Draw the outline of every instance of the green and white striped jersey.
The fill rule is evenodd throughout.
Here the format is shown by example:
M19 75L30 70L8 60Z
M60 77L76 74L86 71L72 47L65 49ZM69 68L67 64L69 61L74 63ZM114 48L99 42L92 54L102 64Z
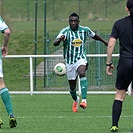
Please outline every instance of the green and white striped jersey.
M79 25L79 27L77 31L72 31L70 28L70 26L67 27L62 29L59 33L57 37L58 38L59 38L63 35L65 35L65 38L63 42L64 50L64 59L65 59L67 64L71 64L75 63L80 59L82 59L80 58L86 59L86 51L84 47L86 40L87 36L90 37L94 37L95 35L95 33L88 27L84 27Z
M8 27L4 21L3 20L1 16L0 17L0 32L4 33L4 29L5 31ZM0 48L0 60L2 57L2 53Z
M8 27L4 21L3 20L1 16L0 17L0 31L3 33L5 29L9 28Z

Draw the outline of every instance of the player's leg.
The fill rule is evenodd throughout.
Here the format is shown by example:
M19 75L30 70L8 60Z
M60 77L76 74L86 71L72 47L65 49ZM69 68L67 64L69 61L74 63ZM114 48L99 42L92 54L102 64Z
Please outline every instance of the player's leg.
M0 90L1 98L4 104L9 117L9 124L11 128L16 127L17 123L15 118L14 115L13 111L12 104L9 92L7 87L5 87L4 83L3 78L0 78L0 87L1 89Z
M5 106L6 110L8 114L8 115L13 114L12 104L10 96L8 89L8 88L5 87L4 83L3 78L0 78L0 90L1 98Z
M80 104L80 108L81 106L84 110L87 106L87 102L86 99L87 97L88 83L87 79L85 75L86 71L86 65L82 65L78 67L77 71L80 78L80 82L81 90L82 100Z
M69 80L70 92L70 93L72 97L72 99L76 101L77 100L76 87L76 80Z
M77 97L76 88L76 80L69 80L70 92L71 96L74 101L72 106L72 110L73 112L77 112L78 111L78 107L79 101L80 100L78 96Z
M113 132L116 131L114 132L118 131L118 124L119 120L122 110L122 105L126 95L126 90L117 90L116 93L115 99L113 103L112 110L112 124L111 131Z
M67 64L66 66L67 70L67 74L68 82L69 82L70 92L71 96L74 101L72 106L72 110L73 112L77 112L78 111L79 97L77 96L76 89L76 83L77 77L76 79L77 76L75 64Z
M118 124L120 116L121 115L123 102L125 98L128 87L131 82L132 76L128 76L131 75L132 71L132 63L131 59L128 59L120 58L117 69L116 85L115 83L115 85L117 89L116 90L115 100L114 100L112 108L112 126L111 131L113 132L118 131ZM125 69L126 68L128 69Z
M133 115L133 79L132 81L131 88L132 86L131 92L132 100L131 105L132 103L131 107L132 105L132 117ZM131 132L133 132L133 117L131 123L132 121L132 127Z
M15 118L14 115L13 111L12 104L9 92L7 87L5 86L3 78L2 65L2 61L0 58L0 92L1 98L3 102L9 117L9 123L11 128L14 127L16 127L17 123Z

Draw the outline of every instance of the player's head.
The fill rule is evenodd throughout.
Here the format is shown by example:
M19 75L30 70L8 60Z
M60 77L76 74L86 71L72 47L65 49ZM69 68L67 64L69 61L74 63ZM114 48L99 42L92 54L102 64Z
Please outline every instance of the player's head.
M68 22L69 22L70 28L74 31L78 29L79 23L80 22L79 19L79 15L77 13L74 13L70 14Z
M131 16L133 17L133 0L127 0L127 1L126 5L129 11Z

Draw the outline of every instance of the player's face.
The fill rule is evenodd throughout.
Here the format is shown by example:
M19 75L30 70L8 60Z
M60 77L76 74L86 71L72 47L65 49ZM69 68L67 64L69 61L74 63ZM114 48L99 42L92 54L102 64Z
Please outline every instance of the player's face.
M80 22L78 17L75 17L73 16L69 18L69 23L70 27L73 31L78 30L78 28L79 22Z

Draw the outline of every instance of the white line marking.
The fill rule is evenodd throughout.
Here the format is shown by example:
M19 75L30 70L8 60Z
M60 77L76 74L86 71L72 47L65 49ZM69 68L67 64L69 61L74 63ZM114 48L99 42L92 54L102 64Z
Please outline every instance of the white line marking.
M93 118L100 118L98 119L103 118L110 118L113 116L75 116L75 118L79 119L79 118L83 119L88 118L86 119L90 118L88 119ZM44 116L41 118L49 118L60 119L69 118L73 118L70 116ZM32 118L32 116L24 116L20 117L22 116L18 116L15 118L21 119ZM121 116L121 118L132 118L132 116Z

